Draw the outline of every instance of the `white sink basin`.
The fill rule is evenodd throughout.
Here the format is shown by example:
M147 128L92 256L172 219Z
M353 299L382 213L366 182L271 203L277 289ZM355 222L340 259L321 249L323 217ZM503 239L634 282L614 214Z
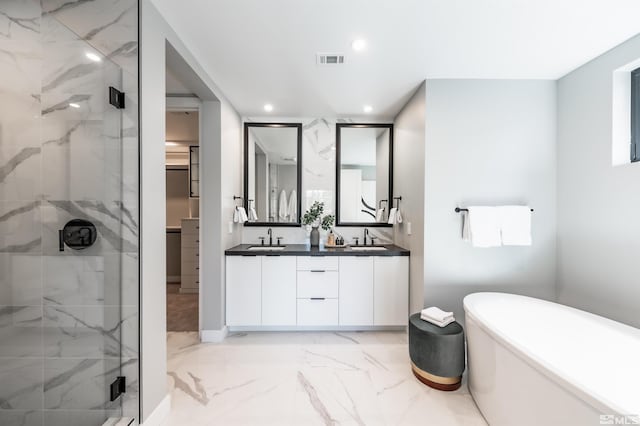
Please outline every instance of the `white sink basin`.
M255 246L250 246L247 250L254 251L276 251L285 250L283 249L287 246L264 246L259 245Z
M356 251L383 251L387 250L387 248L382 246L351 246L351 250Z

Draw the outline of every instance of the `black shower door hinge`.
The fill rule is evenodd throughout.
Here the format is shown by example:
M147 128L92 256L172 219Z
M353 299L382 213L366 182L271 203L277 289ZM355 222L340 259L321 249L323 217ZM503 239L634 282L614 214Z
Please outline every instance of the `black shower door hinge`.
M117 89L111 86L109 88L109 103L115 107L119 109L124 109L125 107L125 94Z
M114 401L122 394L126 392L126 377L120 375L110 386L110 401Z

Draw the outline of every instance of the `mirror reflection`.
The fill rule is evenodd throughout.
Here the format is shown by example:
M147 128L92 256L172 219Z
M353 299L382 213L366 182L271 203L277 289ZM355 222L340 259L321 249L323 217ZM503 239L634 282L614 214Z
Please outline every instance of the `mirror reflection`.
M387 222L390 204L392 198L391 177L391 166L392 138L393 128L391 124L337 124L337 174L336 178L338 182L337 217L338 225L350 225L387 226Z
M300 223L300 162L301 124L284 124L246 123L245 128L246 159L245 172L245 198L250 220L247 224L295 225Z

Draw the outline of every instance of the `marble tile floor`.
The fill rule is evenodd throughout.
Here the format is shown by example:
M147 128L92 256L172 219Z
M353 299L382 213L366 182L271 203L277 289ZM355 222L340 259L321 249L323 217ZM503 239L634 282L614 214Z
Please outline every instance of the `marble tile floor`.
M232 333L221 344L200 344L196 333L168 332L168 381L171 394L171 412L163 426L208 425L293 425L487 425L467 389L466 382L456 392L440 392L422 385L411 373L405 332L268 332Z

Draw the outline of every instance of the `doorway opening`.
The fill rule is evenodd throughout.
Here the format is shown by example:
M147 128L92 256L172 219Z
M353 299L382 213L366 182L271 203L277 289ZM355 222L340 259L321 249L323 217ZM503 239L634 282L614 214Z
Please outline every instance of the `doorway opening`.
M199 209L199 144L200 136L198 98L188 98L177 105L171 98L167 100L166 122L166 237L167 331L198 331L199 312L199 234L200 216Z

